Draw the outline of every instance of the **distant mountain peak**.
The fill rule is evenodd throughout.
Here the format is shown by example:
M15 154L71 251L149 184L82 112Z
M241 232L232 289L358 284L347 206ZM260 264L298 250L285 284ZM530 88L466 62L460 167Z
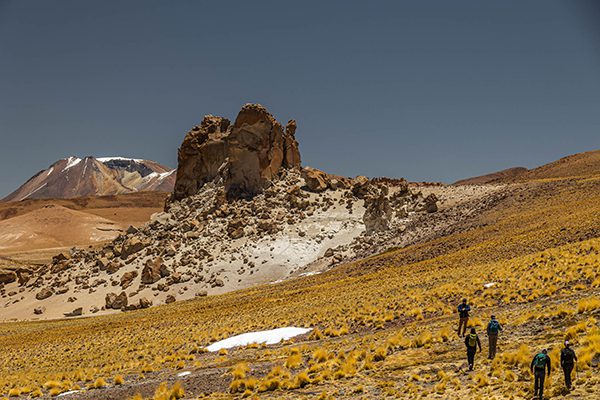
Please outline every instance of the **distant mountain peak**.
M69 198L100 195L111 195L142 191L149 191L172 192L175 181L175 171L153 161L141 159L122 157L96 157L89 156L82 158L72 155L55 162L46 169L37 173L15 191L1 201L18 201L28 199L61 198Z

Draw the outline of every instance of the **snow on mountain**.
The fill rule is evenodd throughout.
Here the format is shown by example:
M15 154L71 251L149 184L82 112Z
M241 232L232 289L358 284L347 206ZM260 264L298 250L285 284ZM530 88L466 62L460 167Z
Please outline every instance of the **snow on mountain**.
M46 169L36 174L15 191L1 201L18 201L28 199L57 198L69 198L85 196L110 195L143 191L149 191L172 192L175 180L175 171L153 161L126 157L88 157L82 158L71 156L57 161Z

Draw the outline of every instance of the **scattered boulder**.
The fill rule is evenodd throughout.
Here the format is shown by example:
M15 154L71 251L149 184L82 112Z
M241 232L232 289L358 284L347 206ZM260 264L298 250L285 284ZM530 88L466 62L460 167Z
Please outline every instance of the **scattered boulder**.
M109 274L113 274L123 267L123 264L120 262L116 260L114 260L110 262L109 263L106 267L106 272Z
M153 303L152 300L150 300L144 297L143 297L139 299L139 308L142 309L151 307Z
M79 307L70 312L64 314L65 317L70 317L81 316L83 313L83 308L81 307Z
M315 168L309 167L307 166L302 169L302 176L304 179L306 184L306 188L310 191L315 192L322 192L328 189L331 184L331 182L327 174L324 172Z
M52 257L54 258L52 258L53 263L57 263L63 261L69 260L72 258L71 254L70 254L66 252L62 252Z
M137 271L130 271L125 273L124 273L121 278L120 283L121 287L124 289L130 286L135 278L139 275Z
M108 293L105 298L105 309L121 309L127 306L128 302L128 298L126 292L122 292L118 295L115 293Z
M439 200L435 194L431 193L424 199L425 205L425 210L429 213L433 213L438 211L438 207L437 203Z
M165 271L166 267L163 263L163 259L160 257L155 257L157 258L147 260L145 265L142 271L141 278L141 282L144 284L152 284L156 282L162 278L162 274L161 271Z
M123 260L127 259L130 255L134 254L140 251L145 247L146 247L146 243L142 242L139 238L133 237L126 240L123 244L121 248L120 256Z
M169 304L175 302L176 300L175 296L171 295L167 295L165 302L167 304Z
M17 280L17 274L13 271L4 269L0 269L0 284L6 284L14 282Z
M53 295L53 291L51 289L47 288L42 288L36 295L36 299L39 300L43 300L48 298L52 296Z
M388 230L392 215L392 210L389 203L389 200L383 193L378 196L373 198L368 198L366 201L366 209L363 218L367 234L369 235L373 233Z
M44 306L40 306L35 308L34 309L34 314L39 315L45 313L46 309Z

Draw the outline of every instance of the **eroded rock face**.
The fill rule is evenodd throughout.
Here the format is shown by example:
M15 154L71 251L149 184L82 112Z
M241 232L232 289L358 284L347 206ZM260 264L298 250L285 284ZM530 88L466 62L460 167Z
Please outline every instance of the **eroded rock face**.
M204 118L200 126L194 127L186 136L178 152L178 162L177 179L173 196L174 201L196 194L205 183L217 180L223 182L228 198L249 198L259 193L275 178L279 175L282 169L299 168L301 160L297 142L295 138L296 121L290 120L284 132L282 125L262 106L257 104L247 104L242 108L233 125L225 118L209 115Z
M371 234L375 232L379 232L387 230L392 216L392 211L389 200L384 192L379 195L380 196L366 199L366 210L363 219L367 234Z
M322 192L328 189L331 184L331 182L328 176L325 172L319 170L311 167L306 167L302 169L302 176L304 179L308 190L314 192Z

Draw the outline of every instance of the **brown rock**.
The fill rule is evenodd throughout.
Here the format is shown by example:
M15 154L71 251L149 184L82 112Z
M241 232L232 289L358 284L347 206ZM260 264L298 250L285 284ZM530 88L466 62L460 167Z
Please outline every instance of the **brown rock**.
M107 270L106 269L107 267L110 262L110 260L109 259L105 257L100 257L102 258L97 259L96 264L101 271Z
M143 297L139 299L139 308L149 308L153 304L152 300L148 300L147 298Z
M17 274L13 271L8 270L4 269L0 269L0 284L6 284L14 282L17 280Z
M366 204L366 209L363 218L367 234L387 230L392 216L392 210L389 203L389 199L381 193L379 196L372 198L368 198L365 200Z
M167 304L168 304L172 303L176 301L176 298L172 295L167 295L165 302Z
M115 259L108 264L106 268L106 272L109 274L112 274L116 272L121 268L122 268L123 264Z
M42 306L34 308L34 314L39 315L43 314L46 310L46 308Z
M250 197L262 191L268 182L274 179L285 168L295 168L300 166L300 156L294 134L296 127L295 121L289 121L285 134L282 127L264 107L256 104L247 104L242 108L233 125L225 118L209 115L204 118L200 126L194 127L186 136L178 152L178 165L176 182L173 199L178 200L196 194L205 183L218 179L223 182L228 197Z
M120 257L123 259L127 259L129 256L138 252L145 248L147 244L143 242L139 239L135 237L126 240L123 244L121 248Z
M135 278L139 275L137 271L131 271L123 274L121 278L120 283L121 287L124 289L130 286Z
M329 178L327 174L317 169L310 167L304 167L302 170L302 176L305 181L307 189L313 192L322 192L328 189L331 183Z
M70 317L81 316L83 312L83 308L81 307L79 307L68 313L64 313L65 318L66 317Z
M118 295L114 293L108 293L105 298L105 309L121 309L127 306L128 302L128 298L126 292L122 292Z
M43 300L53 295L53 291L51 289L47 288L42 288L36 295L36 299L39 300Z
M161 257L157 257L152 260L147 260L145 265L142 271L141 278L141 282L145 284L152 284L156 282L162 278L161 271L164 271L166 268L163 263L163 259Z
M54 256L53 257L52 259L54 263L57 263L62 261L69 260L71 259L71 255L69 253L65 252L62 252Z
M432 193L431 193L424 199L425 203L425 210L429 213L433 213L438 211L438 207L437 205L438 199L436 195Z

